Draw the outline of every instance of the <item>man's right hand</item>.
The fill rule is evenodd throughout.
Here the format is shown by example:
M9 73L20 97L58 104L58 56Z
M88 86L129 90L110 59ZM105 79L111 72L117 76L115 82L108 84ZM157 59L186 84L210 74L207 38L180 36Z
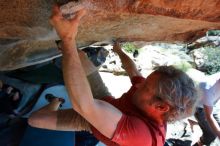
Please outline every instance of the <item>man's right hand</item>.
M113 46L113 52L117 53L117 54L123 51L122 50L120 43L116 41Z
M52 14L50 20L50 22L53 26L57 32L60 38L63 42L64 43L74 42L78 31L78 27L81 19L86 13L85 9L82 9L77 12L76 11L75 17L74 17L71 19L65 19L62 14L58 5L55 5L53 8Z

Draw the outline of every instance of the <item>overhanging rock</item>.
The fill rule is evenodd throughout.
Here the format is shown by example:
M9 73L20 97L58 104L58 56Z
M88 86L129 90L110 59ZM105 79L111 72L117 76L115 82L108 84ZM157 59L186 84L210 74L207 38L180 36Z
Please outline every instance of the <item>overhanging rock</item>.
M77 45L80 47L89 45L95 42L98 42L120 38L126 41L135 41L139 40L144 41L155 41L178 42L191 42L204 35L207 30L212 29L220 29L220 0L211 0L207 1L201 0L188 0L180 1L158 0L78 0L76 3L83 5L87 10L87 14L82 20L77 38ZM51 59L60 55L60 53L56 48L54 40L59 38L53 30L48 21L54 0L12 0L14 1L0 0L0 70L10 70L34 64Z

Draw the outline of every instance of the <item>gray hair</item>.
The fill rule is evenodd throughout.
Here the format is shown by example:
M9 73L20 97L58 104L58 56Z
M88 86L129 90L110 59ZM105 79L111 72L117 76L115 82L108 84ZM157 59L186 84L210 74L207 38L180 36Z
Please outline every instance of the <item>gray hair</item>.
M155 96L159 99L169 104L170 106L170 110L165 115L166 118L168 122L172 122L186 117L192 115L195 109L196 104L198 99L197 96L196 89L193 81L187 74L180 70L175 68L172 66L161 66L156 68L155 67L155 72L159 73L160 74L160 78L158 82L158 87L155 92L156 94Z

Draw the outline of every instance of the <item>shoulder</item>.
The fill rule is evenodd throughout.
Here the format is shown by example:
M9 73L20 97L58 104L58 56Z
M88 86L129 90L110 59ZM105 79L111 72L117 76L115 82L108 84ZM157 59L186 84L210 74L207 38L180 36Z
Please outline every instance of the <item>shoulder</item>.
M134 76L131 78L131 82L133 86L134 85L145 81L145 78L141 76Z
M136 117L132 116L123 115L117 126L116 130L112 139L112 141L113 141L121 145L151 145L152 143L152 136L148 126L145 123L145 122L140 119Z

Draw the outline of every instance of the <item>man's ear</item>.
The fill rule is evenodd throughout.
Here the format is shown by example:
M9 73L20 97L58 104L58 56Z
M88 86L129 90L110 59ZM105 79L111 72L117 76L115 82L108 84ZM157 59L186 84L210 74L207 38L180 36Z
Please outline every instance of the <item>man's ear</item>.
M164 113L169 111L170 110L170 106L166 103L162 102L158 102L156 103L155 104L155 108L161 112L165 112Z

